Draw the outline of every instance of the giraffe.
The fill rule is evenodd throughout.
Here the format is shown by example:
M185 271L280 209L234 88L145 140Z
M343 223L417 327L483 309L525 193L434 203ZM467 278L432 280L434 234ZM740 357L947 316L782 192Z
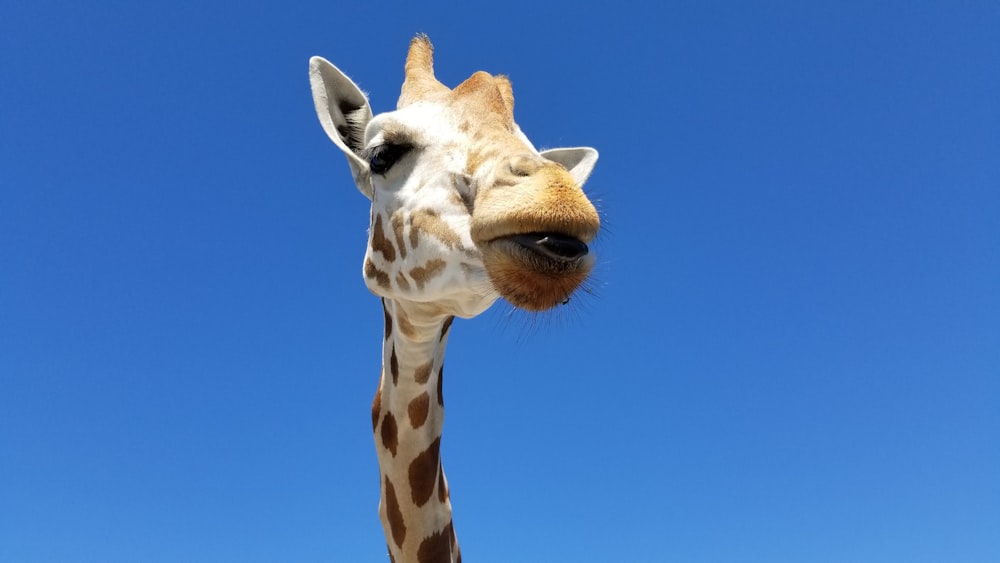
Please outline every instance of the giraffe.
M384 316L382 369L371 412L380 476L379 513L391 562L398 563L430 563L462 561L453 524L450 496L440 457L444 407L442 386L445 346L454 317L474 318L501 297L527 311L543 311L566 301L590 273L594 260L587 247L600 229L599 215L581 189L598 158L595 149L583 147L537 151L513 120L513 91L509 79L479 71L452 90L435 79L432 44L424 34L411 40L397 110L373 116L367 98L345 74L321 57L310 58L310 80L318 119L330 139L346 156L356 186L371 202L370 225L362 272L367 288L381 299Z

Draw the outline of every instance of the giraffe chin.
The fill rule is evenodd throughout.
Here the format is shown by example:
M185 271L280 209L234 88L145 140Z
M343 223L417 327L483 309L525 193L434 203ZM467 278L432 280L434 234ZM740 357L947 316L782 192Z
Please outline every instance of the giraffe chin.
M524 243L521 236L499 238L479 245L484 266L494 287L501 296L516 307L533 312L545 311L565 302L589 275L593 265L593 258L584 252L577 257L551 256L549 252L539 251Z

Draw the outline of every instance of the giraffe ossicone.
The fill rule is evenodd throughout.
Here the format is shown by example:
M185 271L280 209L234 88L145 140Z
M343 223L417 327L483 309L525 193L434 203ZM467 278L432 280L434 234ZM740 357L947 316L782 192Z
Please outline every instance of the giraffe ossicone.
M317 115L325 132L346 157L358 189L371 200L371 222L362 271L367 287L382 299L385 316L382 374L371 413L381 476L380 514L391 559L396 563L460 561L449 496L439 454L443 413L442 378L445 345L453 317L475 317L500 297L527 311L543 311L566 301L588 276L594 262L588 247L600 228L599 216L581 188L597 160L596 150L582 147L537 151L513 120L513 90L507 77L477 72L452 90L434 78L432 47L425 35L411 40L397 110L374 116L365 95L345 74L320 56L310 59L310 78Z

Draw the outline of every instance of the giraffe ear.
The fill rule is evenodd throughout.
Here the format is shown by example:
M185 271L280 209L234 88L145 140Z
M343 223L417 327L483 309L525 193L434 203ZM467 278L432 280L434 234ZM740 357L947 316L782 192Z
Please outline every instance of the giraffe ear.
M309 67L310 82L317 116L324 130L336 146L345 153L355 181L360 191L371 200L372 194L368 164L359 156L364 147L365 128L373 116L366 96L346 75L322 57L311 57Z
M558 148L541 151L540 155L545 158L560 164L566 168L577 183L582 186L590 175L595 165L598 158L598 153L595 149L588 147L576 147L574 148Z

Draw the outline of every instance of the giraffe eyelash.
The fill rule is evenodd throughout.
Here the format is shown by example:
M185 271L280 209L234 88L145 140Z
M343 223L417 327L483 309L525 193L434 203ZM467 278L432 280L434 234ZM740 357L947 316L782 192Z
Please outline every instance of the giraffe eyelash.
M409 144L401 144L383 143L365 149L361 155L362 159L369 164L370 171L374 174L383 175L400 159L412 150L413 146Z

